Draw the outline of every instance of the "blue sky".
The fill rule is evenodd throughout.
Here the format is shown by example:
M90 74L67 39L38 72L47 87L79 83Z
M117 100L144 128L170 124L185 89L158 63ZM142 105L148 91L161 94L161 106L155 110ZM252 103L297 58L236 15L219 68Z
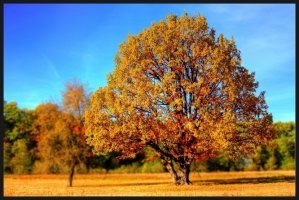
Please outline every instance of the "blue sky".
M235 37L237 47L241 52L243 66L251 72L256 72L256 79L259 83L259 91L265 90L267 103L275 121L295 121L295 4L150 4L41 4L4 4L4 100L17 102L19 107L33 109L39 104L50 100L58 103L61 102L61 92L64 88L64 82L76 77L84 83L88 83L88 87L91 92L95 91L98 87L106 85L106 75L114 70L114 57L117 53L118 47L126 38L129 34L137 34L152 24L161 20L171 13L181 15L184 11L191 15L199 13L205 16L210 27L216 28L216 34L223 33L226 38Z

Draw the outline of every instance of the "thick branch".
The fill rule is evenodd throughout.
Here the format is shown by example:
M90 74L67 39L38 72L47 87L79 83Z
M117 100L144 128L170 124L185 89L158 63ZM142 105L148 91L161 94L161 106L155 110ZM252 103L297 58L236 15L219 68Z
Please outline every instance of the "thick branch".
M166 157L170 158L176 162L179 160L171 154L162 150L159 146L151 141L149 141L145 143L147 144L145 145L148 145L158 152L159 154L165 157Z

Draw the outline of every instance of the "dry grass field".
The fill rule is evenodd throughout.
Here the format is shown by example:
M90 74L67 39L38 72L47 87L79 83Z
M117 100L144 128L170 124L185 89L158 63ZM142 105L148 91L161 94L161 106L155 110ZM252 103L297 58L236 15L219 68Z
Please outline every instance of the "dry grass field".
M75 174L74 179L73 188L67 187L67 175L4 175L4 196L295 196L295 171L267 171L265 172L223 172L201 173L192 173L190 178L193 184L188 186L176 186L172 184L169 175L165 173L159 174Z

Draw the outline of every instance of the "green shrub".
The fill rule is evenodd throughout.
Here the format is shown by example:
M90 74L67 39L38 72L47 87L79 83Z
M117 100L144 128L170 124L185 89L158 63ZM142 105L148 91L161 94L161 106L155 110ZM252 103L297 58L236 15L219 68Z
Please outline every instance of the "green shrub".
M146 162L142 165L141 170L142 173L160 173L165 172L164 168L160 160L157 159L157 160L149 162Z

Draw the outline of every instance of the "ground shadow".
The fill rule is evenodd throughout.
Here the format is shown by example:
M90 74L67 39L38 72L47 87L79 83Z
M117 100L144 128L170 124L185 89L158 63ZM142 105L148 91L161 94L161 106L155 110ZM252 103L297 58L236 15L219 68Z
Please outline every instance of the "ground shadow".
M204 185L208 184L208 185L229 184L251 184L270 183L287 182L291 183L295 182L295 176L276 176L274 177L267 177L247 178L240 178L222 179L202 180L191 180L192 184L200 184ZM73 187L116 187L135 186L139 186L144 185L142 186L157 185L161 185L172 184L171 180L166 182L151 182L145 183L147 182L127 183L107 184L84 185L76 185Z
M73 186L76 187L116 187L133 186L139 186L144 185L142 186L157 185L162 185L171 184L170 180L169 182L153 182L145 183L147 182L137 183L126 183L110 184L105 184L89 185L83 185Z
M269 183L273 183L284 182L288 182L292 183L295 182L295 176L277 176L273 177L266 177L248 178L239 178L225 179L221 179L203 180L199 180L191 181L194 183L198 183L217 184L250 184Z

